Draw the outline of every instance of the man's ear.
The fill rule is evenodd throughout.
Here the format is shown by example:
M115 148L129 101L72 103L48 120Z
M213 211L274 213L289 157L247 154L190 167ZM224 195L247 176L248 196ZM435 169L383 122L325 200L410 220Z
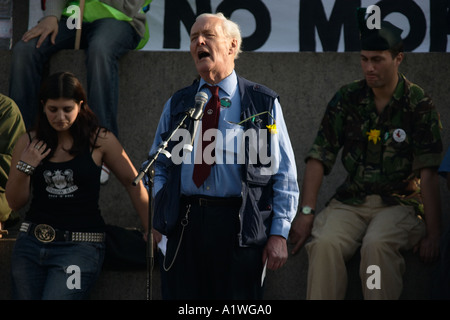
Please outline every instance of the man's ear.
M237 39L232 39L231 41L231 45L229 49L229 53L235 55L237 50Z
M395 59L397 62L397 66L399 66L403 60L404 58L404 54L403 52L399 52L395 58Z

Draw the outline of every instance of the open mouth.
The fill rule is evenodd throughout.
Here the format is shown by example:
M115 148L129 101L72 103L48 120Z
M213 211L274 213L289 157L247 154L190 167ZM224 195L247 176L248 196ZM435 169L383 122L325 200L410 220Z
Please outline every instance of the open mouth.
M198 55L199 60L202 60L204 58L210 57L210 54L208 52L204 51L203 52L199 52Z

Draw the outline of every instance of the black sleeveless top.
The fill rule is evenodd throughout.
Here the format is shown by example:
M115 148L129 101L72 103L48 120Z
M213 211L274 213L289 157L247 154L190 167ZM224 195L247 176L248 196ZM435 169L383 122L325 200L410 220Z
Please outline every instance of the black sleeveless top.
M45 223L62 230L77 231L103 232L105 224L100 212L99 205L100 182L101 166L97 166L92 157L92 152L88 149L69 161L57 163L45 160L36 168L34 173L31 178L32 194L33 195L29 210L26 215L26 220L35 223Z

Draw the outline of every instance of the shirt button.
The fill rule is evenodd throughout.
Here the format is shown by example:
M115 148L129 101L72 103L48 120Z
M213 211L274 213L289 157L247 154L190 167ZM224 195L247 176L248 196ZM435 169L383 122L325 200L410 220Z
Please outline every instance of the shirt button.
M210 187L208 186L207 185L206 190L210 190Z

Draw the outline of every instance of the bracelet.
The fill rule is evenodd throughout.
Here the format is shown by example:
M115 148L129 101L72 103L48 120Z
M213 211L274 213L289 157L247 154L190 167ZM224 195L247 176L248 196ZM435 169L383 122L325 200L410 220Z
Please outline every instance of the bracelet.
M21 160L19 160L16 166L17 169L22 172L28 175L32 175L34 173L35 167Z

